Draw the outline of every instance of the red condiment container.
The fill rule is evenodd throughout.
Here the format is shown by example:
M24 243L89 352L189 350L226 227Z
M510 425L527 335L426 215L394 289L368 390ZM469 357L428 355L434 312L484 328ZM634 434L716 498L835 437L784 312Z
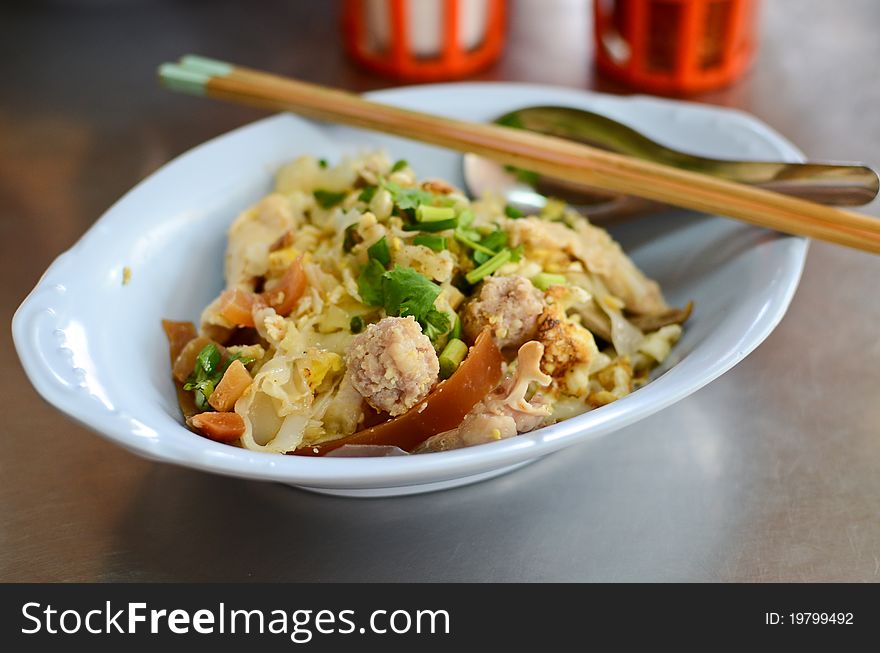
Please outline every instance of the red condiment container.
M355 61L374 72L409 81L429 81L458 78L472 74L494 62L502 51L505 33L505 0L345 0L343 12L343 29L347 51Z
M600 71L629 85L655 93L680 94L704 92L725 86L740 77L751 63L756 46L755 23L758 0L594 0L594 20L597 64Z

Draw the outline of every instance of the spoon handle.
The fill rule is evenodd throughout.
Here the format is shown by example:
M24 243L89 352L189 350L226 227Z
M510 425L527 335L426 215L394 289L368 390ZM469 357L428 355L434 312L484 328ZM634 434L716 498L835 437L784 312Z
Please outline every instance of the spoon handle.
M756 186L795 197L829 205L861 205L871 202L880 190L880 179L874 170L860 163L804 163L761 161L740 161L710 158L683 152L654 141L635 129L606 116L577 108L552 106L536 106L513 111L495 120L500 124L558 137L617 153L727 180Z

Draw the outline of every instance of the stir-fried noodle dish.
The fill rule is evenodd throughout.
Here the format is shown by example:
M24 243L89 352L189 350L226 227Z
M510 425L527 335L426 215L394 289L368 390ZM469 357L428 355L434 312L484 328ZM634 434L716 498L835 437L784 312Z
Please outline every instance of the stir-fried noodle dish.
M561 202L551 200L538 215L524 215L494 197L471 201L458 189L441 180L419 181L406 161L391 162L384 153L375 153L345 160L335 166L313 157L301 157L278 171L273 192L239 215L229 228L225 264L225 288L201 313L200 323L163 321L171 349L172 371L186 425L207 438L257 451L305 455L379 455L438 452L512 437L614 402L647 382L652 369L667 359L691 310L667 306L658 284L642 273L607 232Z

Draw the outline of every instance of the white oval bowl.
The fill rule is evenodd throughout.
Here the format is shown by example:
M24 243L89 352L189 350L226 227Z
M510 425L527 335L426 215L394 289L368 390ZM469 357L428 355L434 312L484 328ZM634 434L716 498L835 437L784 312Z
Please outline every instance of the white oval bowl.
M227 475L288 483L330 493L358 496L383 496L435 490L488 478L562 448L616 431L688 396L738 363L768 336L784 314L799 282L808 242L718 217L672 213L631 222L613 231L646 274L660 281L669 302L680 305L693 298L697 308L672 356L647 386L612 404L525 435L462 450L407 457L371 458L308 458L259 453L213 442L188 431L181 423L160 318L197 320L201 308L221 290L226 227L240 211L269 191L275 169L302 153L336 159L347 153L382 146L395 158L406 158L420 176L442 177L462 186L459 154L401 139L316 123L281 113L209 141L174 160L135 187L106 212L75 245L54 262L14 315L14 343L30 381L50 404L107 438L144 457ZM797 148L755 118L741 112L649 97L618 97L553 87L501 83L428 85L376 92L368 95L386 103L484 122L513 109L531 105L571 105L609 115L666 144L704 155L744 159L803 160ZM131 268L131 283L122 284L123 268Z

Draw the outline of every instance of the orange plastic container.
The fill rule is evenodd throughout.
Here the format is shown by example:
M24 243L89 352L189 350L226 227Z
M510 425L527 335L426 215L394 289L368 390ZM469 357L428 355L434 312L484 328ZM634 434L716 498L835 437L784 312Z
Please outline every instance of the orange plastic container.
M505 0L470 0L466 3L459 0L345 0L343 15L343 29L347 50L352 58L368 69L389 76L410 81L428 81L459 78L472 74L494 62L502 51L505 34Z
M758 0L594 0L594 20L597 64L600 71L629 85L655 93L682 94L703 92L722 87L739 78L751 63L755 49L755 21Z

